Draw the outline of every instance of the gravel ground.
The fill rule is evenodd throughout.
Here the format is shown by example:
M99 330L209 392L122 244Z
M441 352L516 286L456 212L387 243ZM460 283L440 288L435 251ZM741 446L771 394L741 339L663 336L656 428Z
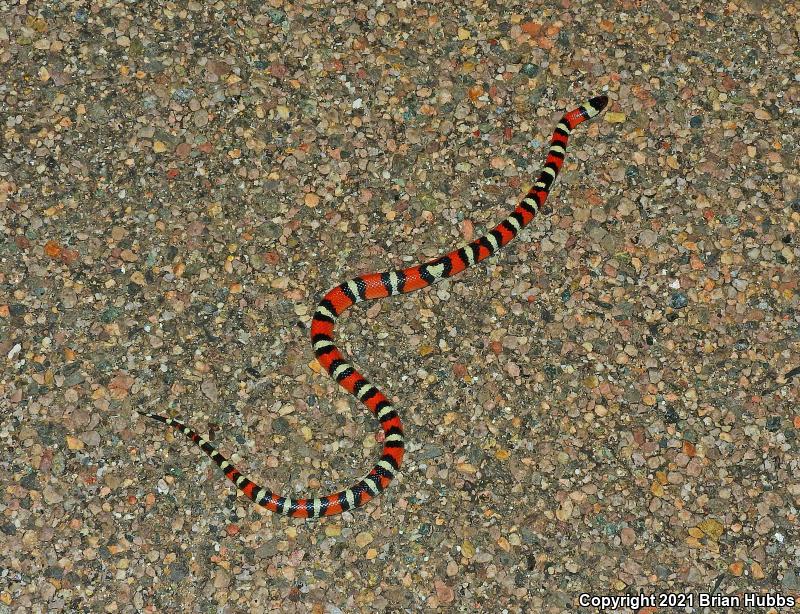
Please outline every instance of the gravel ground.
M580 593L800 593L800 412L800 294L799 55L800 10L796 3L743 0L712 4L671 1L464 3L108 2L0 0L0 480L0 612L169 612L578 611ZM538 170L554 123L564 111L603 91L613 101L605 116L577 130L552 198L555 210L488 262L435 288L353 309L340 321L339 338L356 365L398 404L409 441L403 473L377 501L351 513L315 522L288 520L259 509L235 491L198 449L133 411L144 407L186 419L266 485L285 494L318 493L347 485L371 465L379 448L373 419L332 382L313 359L306 332L317 300L332 284L358 274L419 263L485 232L517 202Z

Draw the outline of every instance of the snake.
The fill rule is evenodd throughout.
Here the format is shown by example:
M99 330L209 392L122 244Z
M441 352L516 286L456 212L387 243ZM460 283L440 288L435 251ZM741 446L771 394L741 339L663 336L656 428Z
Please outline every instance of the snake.
M393 404L352 365L334 343L334 328L338 317L355 304L419 290L459 274L496 253L515 238L535 217L553 212L546 200L563 164L570 134L579 124L600 114L608 104L608 96L600 95L569 111L559 120L552 135L545 162L534 184L509 216L484 235L457 249L425 263L398 270L361 275L335 286L324 295L313 314L311 325L311 342L317 361L340 386L366 406L379 422L383 435L381 455L369 473L348 488L326 496L303 498L285 497L259 485L247 477L219 451L213 443L182 422L170 417L138 410L140 414L164 424L185 436L210 457L240 492L257 504L272 512L291 517L308 519L336 515L364 505L385 490L399 471L404 457L405 441L401 420Z

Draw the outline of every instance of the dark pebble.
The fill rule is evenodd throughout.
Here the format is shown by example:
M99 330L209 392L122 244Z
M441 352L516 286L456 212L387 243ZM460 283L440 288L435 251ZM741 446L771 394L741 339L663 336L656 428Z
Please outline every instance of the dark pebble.
M793 569L789 568L784 574L781 584L785 592L790 593L794 593L800 591L800 579L797 574Z
M685 308L688 304L688 297L682 292L675 292L671 298L670 305L675 309L680 309Z
M72 374L65 378L64 382L64 386L71 387L83 383L85 380L84 376L79 372L77 372Z
M40 486L37 479L37 473L32 471L22 478L20 480L20 485L24 488L28 490L41 490Z
M166 66L161 62L157 60L145 63L143 67L145 71L153 74L157 74L163 72Z
M767 419L766 423L766 427L768 431L772 432L776 432L780 430L781 422L781 418L778 416L772 416Z
M522 537L523 542L527 544L534 544L538 543L540 539L537 533L527 528L522 527L520 532Z
M273 420L272 425L273 432L280 434L285 434L289 433L291 429L287 419L283 417L280 417Z
M193 90L188 88L179 88L174 91L172 95L173 99L177 100L181 102L187 102L193 98L195 94Z
M535 76L539 71L539 67L534 64L528 63L523 66L521 72L529 77Z
M170 566L169 577L171 581L180 581L184 579L188 576L189 572L188 568L185 564L181 563L176 563Z
M276 9L272 8L267 10L268 15L274 24L280 24L286 20L286 15L283 11Z
M744 339L740 339L735 342L734 346L737 351L742 351L747 349L749 345L748 341Z
M114 321L120 314L120 310L114 307L108 307L100 316L101 321L105 323L110 323Z
M64 572L62 568L55 566L49 566L45 571L45 576L50 578L61 579L63 578Z
M546 364L543 368L544 373L545 373L551 381L557 378L560 372L560 368L556 366L550 364Z
M672 406L668 406L664 413L664 417L665 421L672 424L676 424L680 418L677 412Z
M698 116L693 116L690 120L690 127L693 128L700 128L702 125L702 121L703 123L702 117Z
M21 316L25 314L27 309L25 305L21 304L10 304L9 307L9 312L12 317L17 317Z
M100 359L95 362L95 368L99 371L105 373L110 372L113 368L113 366L109 360L104 359ZM69 382L69 377L65 382L65 384ZM79 381L83 381L82 379Z

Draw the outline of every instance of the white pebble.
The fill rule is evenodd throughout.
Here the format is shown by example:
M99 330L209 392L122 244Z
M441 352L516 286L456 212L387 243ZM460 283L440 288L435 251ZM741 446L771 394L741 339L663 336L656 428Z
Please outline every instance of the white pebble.
M9 351L7 356L9 360L11 360L20 352L22 348L21 344L17 343L17 344L13 346L11 350Z

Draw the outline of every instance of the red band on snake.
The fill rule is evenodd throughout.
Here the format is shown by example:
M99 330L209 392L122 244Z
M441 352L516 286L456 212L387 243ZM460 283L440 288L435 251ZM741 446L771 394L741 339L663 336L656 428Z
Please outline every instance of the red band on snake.
M464 246L429 262L400 270L363 275L340 284L326 293L314 313L311 328L311 342L318 361L338 384L359 400L377 417L384 434L383 449L379 459L369 473L347 489L322 497L296 499L282 496L258 485L246 477L217 450L214 445L185 424L168 417L143 412L139 413L170 426L194 442L219 466L230 481L251 500L275 513L301 518L314 518L334 515L363 505L385 490L400 469L404 454L404 435L400 419L395 409L383 393L364 378L347 360L335 345L334 328L337 318L354 304L418 290L432 285L443 279L452 277L492 255L507 244L539 214L547 214L551 211L545 202L563 163L570 134L579 124L598 115L608 104L607 96L598 96L565 114L555 128L543 168L532 188L511 214L488 233Z

